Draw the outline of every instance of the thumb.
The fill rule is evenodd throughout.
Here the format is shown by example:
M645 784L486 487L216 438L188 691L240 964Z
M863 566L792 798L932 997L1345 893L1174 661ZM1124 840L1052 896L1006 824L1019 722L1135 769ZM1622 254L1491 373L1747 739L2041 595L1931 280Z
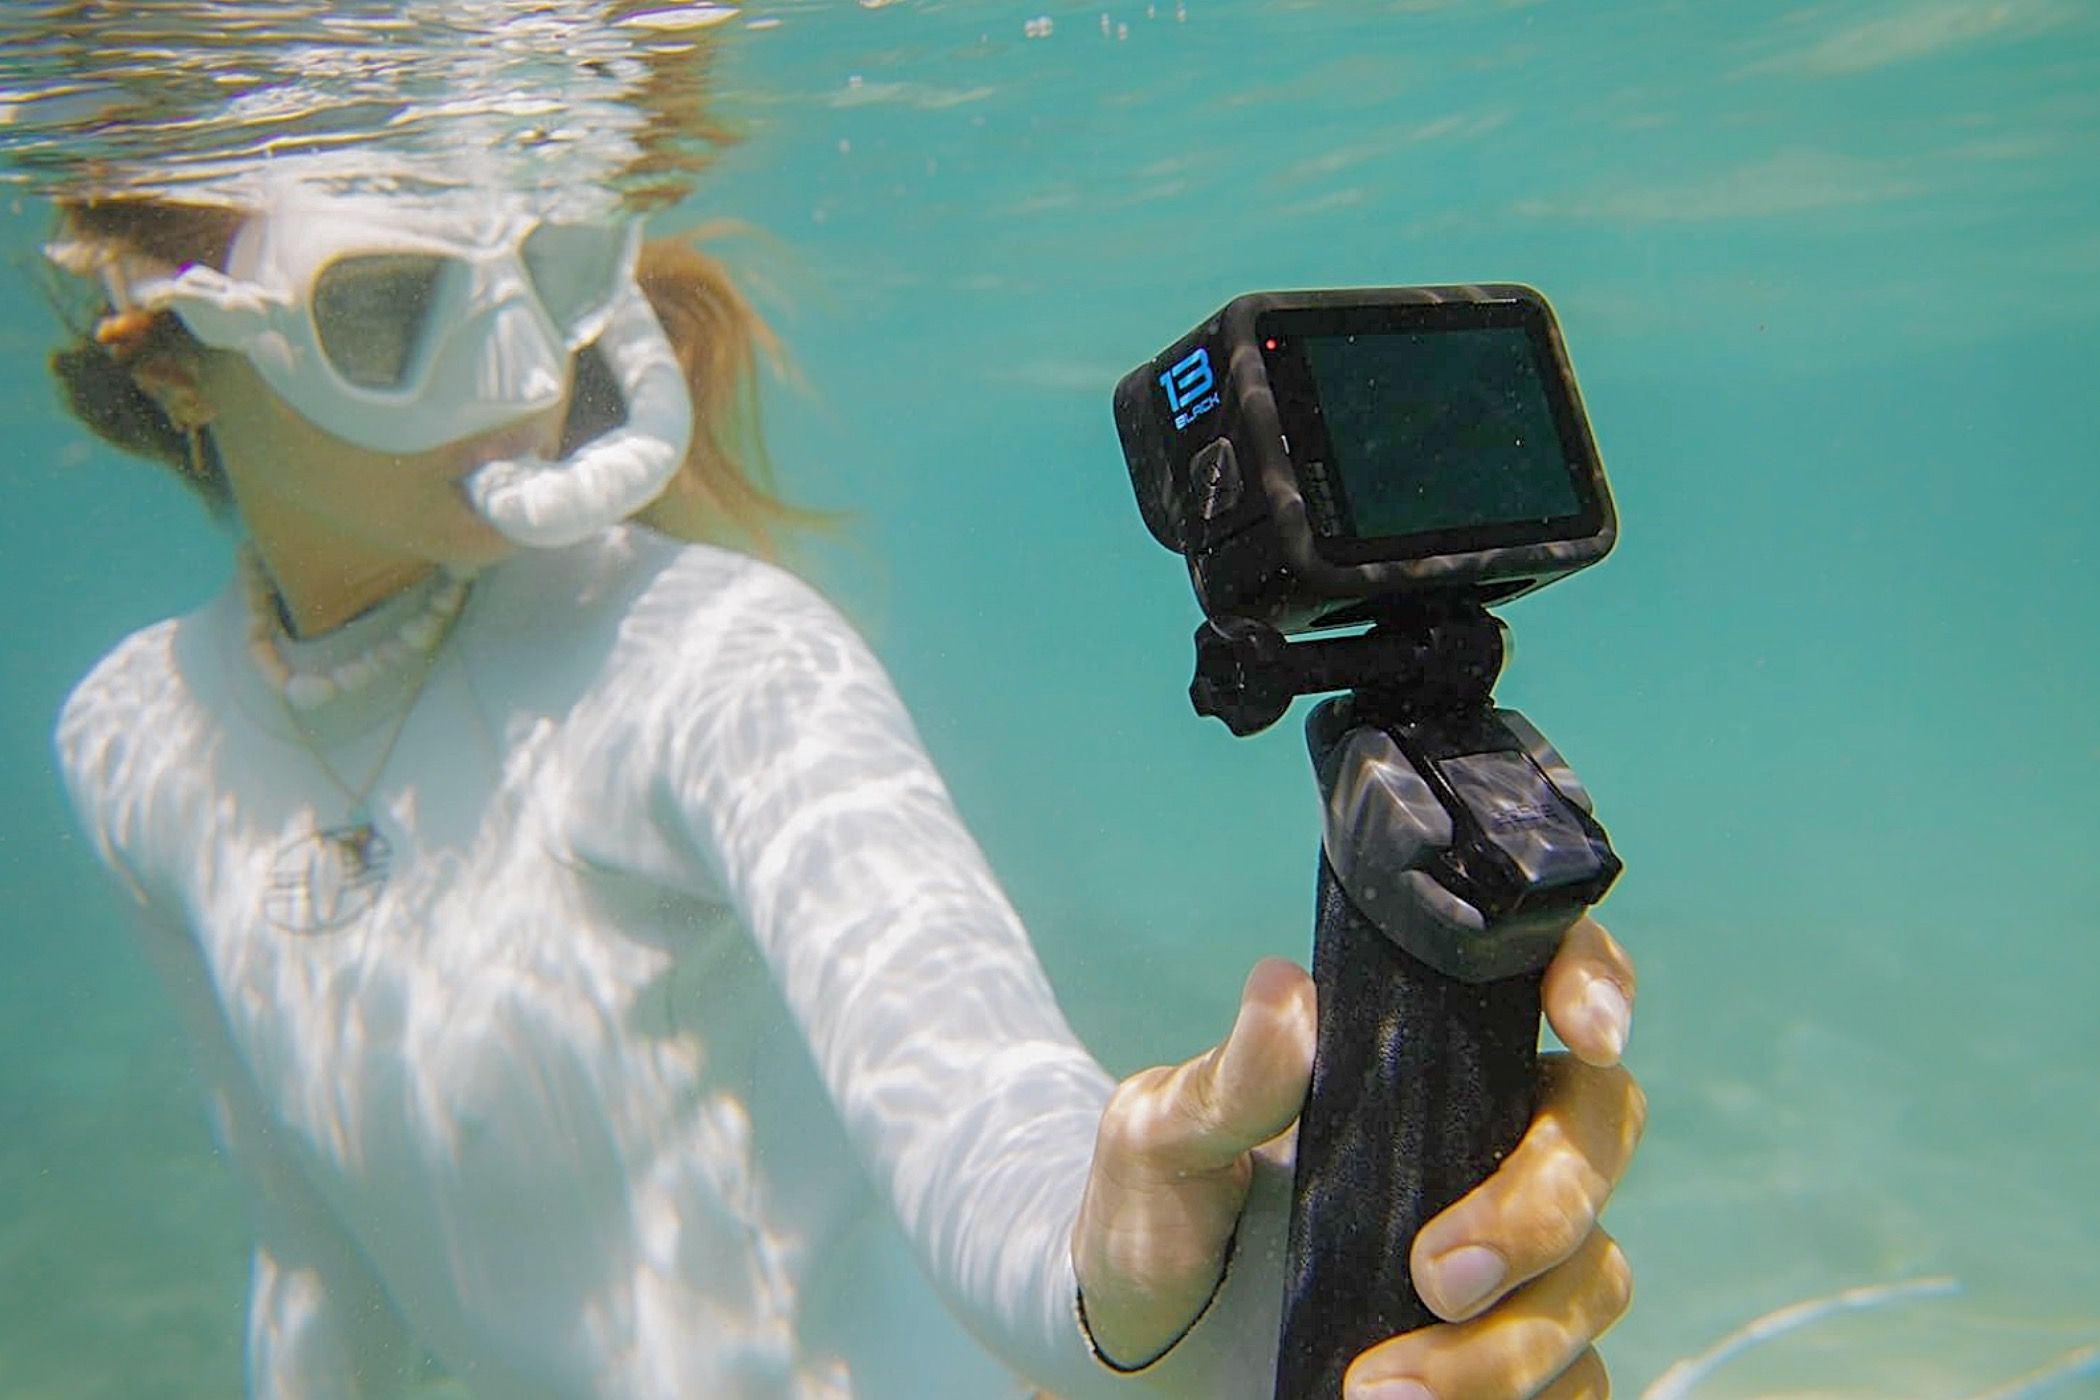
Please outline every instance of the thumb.
M1246 980L1236 1021L1226 1040L1209 1052L1171 1070L1153 1085L1156 1118L1137 1136L1150 1167L1179 1176L1206 1174L1234 1165L1244 1153L1284 1132L1298 1116L1309 1086L1316 1038L1317 1014L1313 981L1303 969L1279 957L1259 961Z
M1284 1131L1299 1114L1309 1083L1317 1028L1313 984L1307 973L1283 959L1265 959L1249 974L1233 1030L1217 1048L1182 1065L1145 1070L1122 1082L1105 1109L1088 1183L1074 1228L1073 1259L1094 1344L1106 1357L1156 1357L1192 1324L1214 1292L1254 1170L1248 1152Z

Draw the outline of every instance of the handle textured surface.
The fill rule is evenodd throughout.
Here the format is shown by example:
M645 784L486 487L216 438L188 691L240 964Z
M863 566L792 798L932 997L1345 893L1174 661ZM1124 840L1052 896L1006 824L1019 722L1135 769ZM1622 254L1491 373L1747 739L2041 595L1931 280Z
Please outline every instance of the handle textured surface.
M1284 1319L1276 1389L1277 1400L1333 1400L1350 1361L1376 1341L1436 1321L1414 1291L1408 1250L1420 1226L1491 1173L1521 1137L1534 1112L1541 973L1473 985L1445 976L1405 953L1366 919L1344 894L1322 855L1313 969L1320 1004L1317 1053L1310 1095L1299 1126Z

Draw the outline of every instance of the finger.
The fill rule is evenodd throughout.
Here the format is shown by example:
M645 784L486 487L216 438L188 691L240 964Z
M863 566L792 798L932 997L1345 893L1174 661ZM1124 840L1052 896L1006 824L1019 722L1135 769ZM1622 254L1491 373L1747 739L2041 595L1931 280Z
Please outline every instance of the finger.
M1592 1232L1642 1133L1646 1099L1632 1077L1620 1067L1598 1068L1563 1054L1541 1057L1541 1104L1522 1141L1486 1181L1434 1218L1417 1235L1410 1253L1411 1276L1424 1302L1439 1316L1452 1320L1473 1316L1515 1287L1569 1259Z
M1383 1342L1361 1355L1346 1374L1344 1393L1348 1400L1382 1400L1376 1384L1391 1386L1393 1397L1409 1394L1398 1386L1410 1380L1442 1400L1525 1400L1574 1369L1573 1385L1585 1384L1583 1353L1623 1314L1631 1299L1631 1274L1621 1250L1599 1230L1566 1263L1511 1295L1500 1308L1468 1322L1433 1326Z
M1594 1347L1585 1349L1572 1365L1537 1395L1536 1400L1609 1400L1611 1389L1608 1371Z
M1626 1045L1637 981L1631 961L1621 946L1594 920L1584 917L1569 930L1548 969L1542 986L1542 1007L1554 1031L1573 1053L1592 1065L1606 1066L1618 1063Z
M1120 1089L1108 1120L1117 1126L1112 1150L1126 1170L1181 1180L1235 1165L1246 1151L1282 1133L1299 1114L1309 1085L1317 1025L1314 985L1306 971L1281 958L1259 961L1248 977L1233 1030L1218 1047L1182 1065L1134 1077Z

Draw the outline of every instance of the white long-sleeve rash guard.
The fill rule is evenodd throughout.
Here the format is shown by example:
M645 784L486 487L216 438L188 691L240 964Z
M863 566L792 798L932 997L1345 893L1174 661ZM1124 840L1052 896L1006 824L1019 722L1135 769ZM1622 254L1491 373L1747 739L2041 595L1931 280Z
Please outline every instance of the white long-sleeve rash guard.
M835 611L790 575L751 559L626 528L568 550L522 554L481 578L388 757L383 753L414 676L389 676L307 718L305 743L246 658L240 590L127 639L77 688L61 719L58 748L82 824L143 907L146 942L197 1037L221 1132L249 1181L257 1238L247 1354L255 1393L300 1398L366 1393L428 1351L477 1392L506 1397L1001 1396L1040 1386L1062 1395L1266 1396L1272 1383L1284 1191L1258 1180L1232 1275L1204 1321L1156 1368L1125 1379L1091 1358L1076 1324L1069 1238L1110 1080L1072 1037L1015 916L954 811L881 667ZM286 928L285 909L346 913L360 898L314 867L312 833L345 824L357 789L383 761L368 802L390 872L375 906L323 933ZM410 595L296 651L302 669L355 655L423 605Z

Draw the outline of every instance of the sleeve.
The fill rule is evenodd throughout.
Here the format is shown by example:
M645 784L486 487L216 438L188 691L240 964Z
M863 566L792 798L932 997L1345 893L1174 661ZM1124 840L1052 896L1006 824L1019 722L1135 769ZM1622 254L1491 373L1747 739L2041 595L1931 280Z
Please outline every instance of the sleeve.
M341 1400L402 1394L422 1358L373 1274L289 1157L275 1146L268 1115L230 1043L197 944L149 855L159 805L179 799L165 791L186 731L167 722L174 687L149 685L154 658L166 653L157 629L133 638L104 661L69 697L55 734L59 768L79 825L133 904L139 942L183 1022L203 1081L213 1134L237 1166L254 1235L246 1340L250 1395Z
M705 607L669 685L683 715L667 737L663 801L740 913L781 988L866 1170L890 1201L927 1274L968 1327L1010 1366L1069 1400L1098 1395L1268 1396L1272 1384L1276 1305L1263 1303L1281 1277L1258 1261L1281 1257L1270 1190L1243 1229L1234 1279L1166 1361L1135 1376L1119 1375L1092 1358L1078 1325L1070 1239L1111 1080L1074 1039L1017 917L959 819L883 669L850 627L811 590L777 571L757 565Z

